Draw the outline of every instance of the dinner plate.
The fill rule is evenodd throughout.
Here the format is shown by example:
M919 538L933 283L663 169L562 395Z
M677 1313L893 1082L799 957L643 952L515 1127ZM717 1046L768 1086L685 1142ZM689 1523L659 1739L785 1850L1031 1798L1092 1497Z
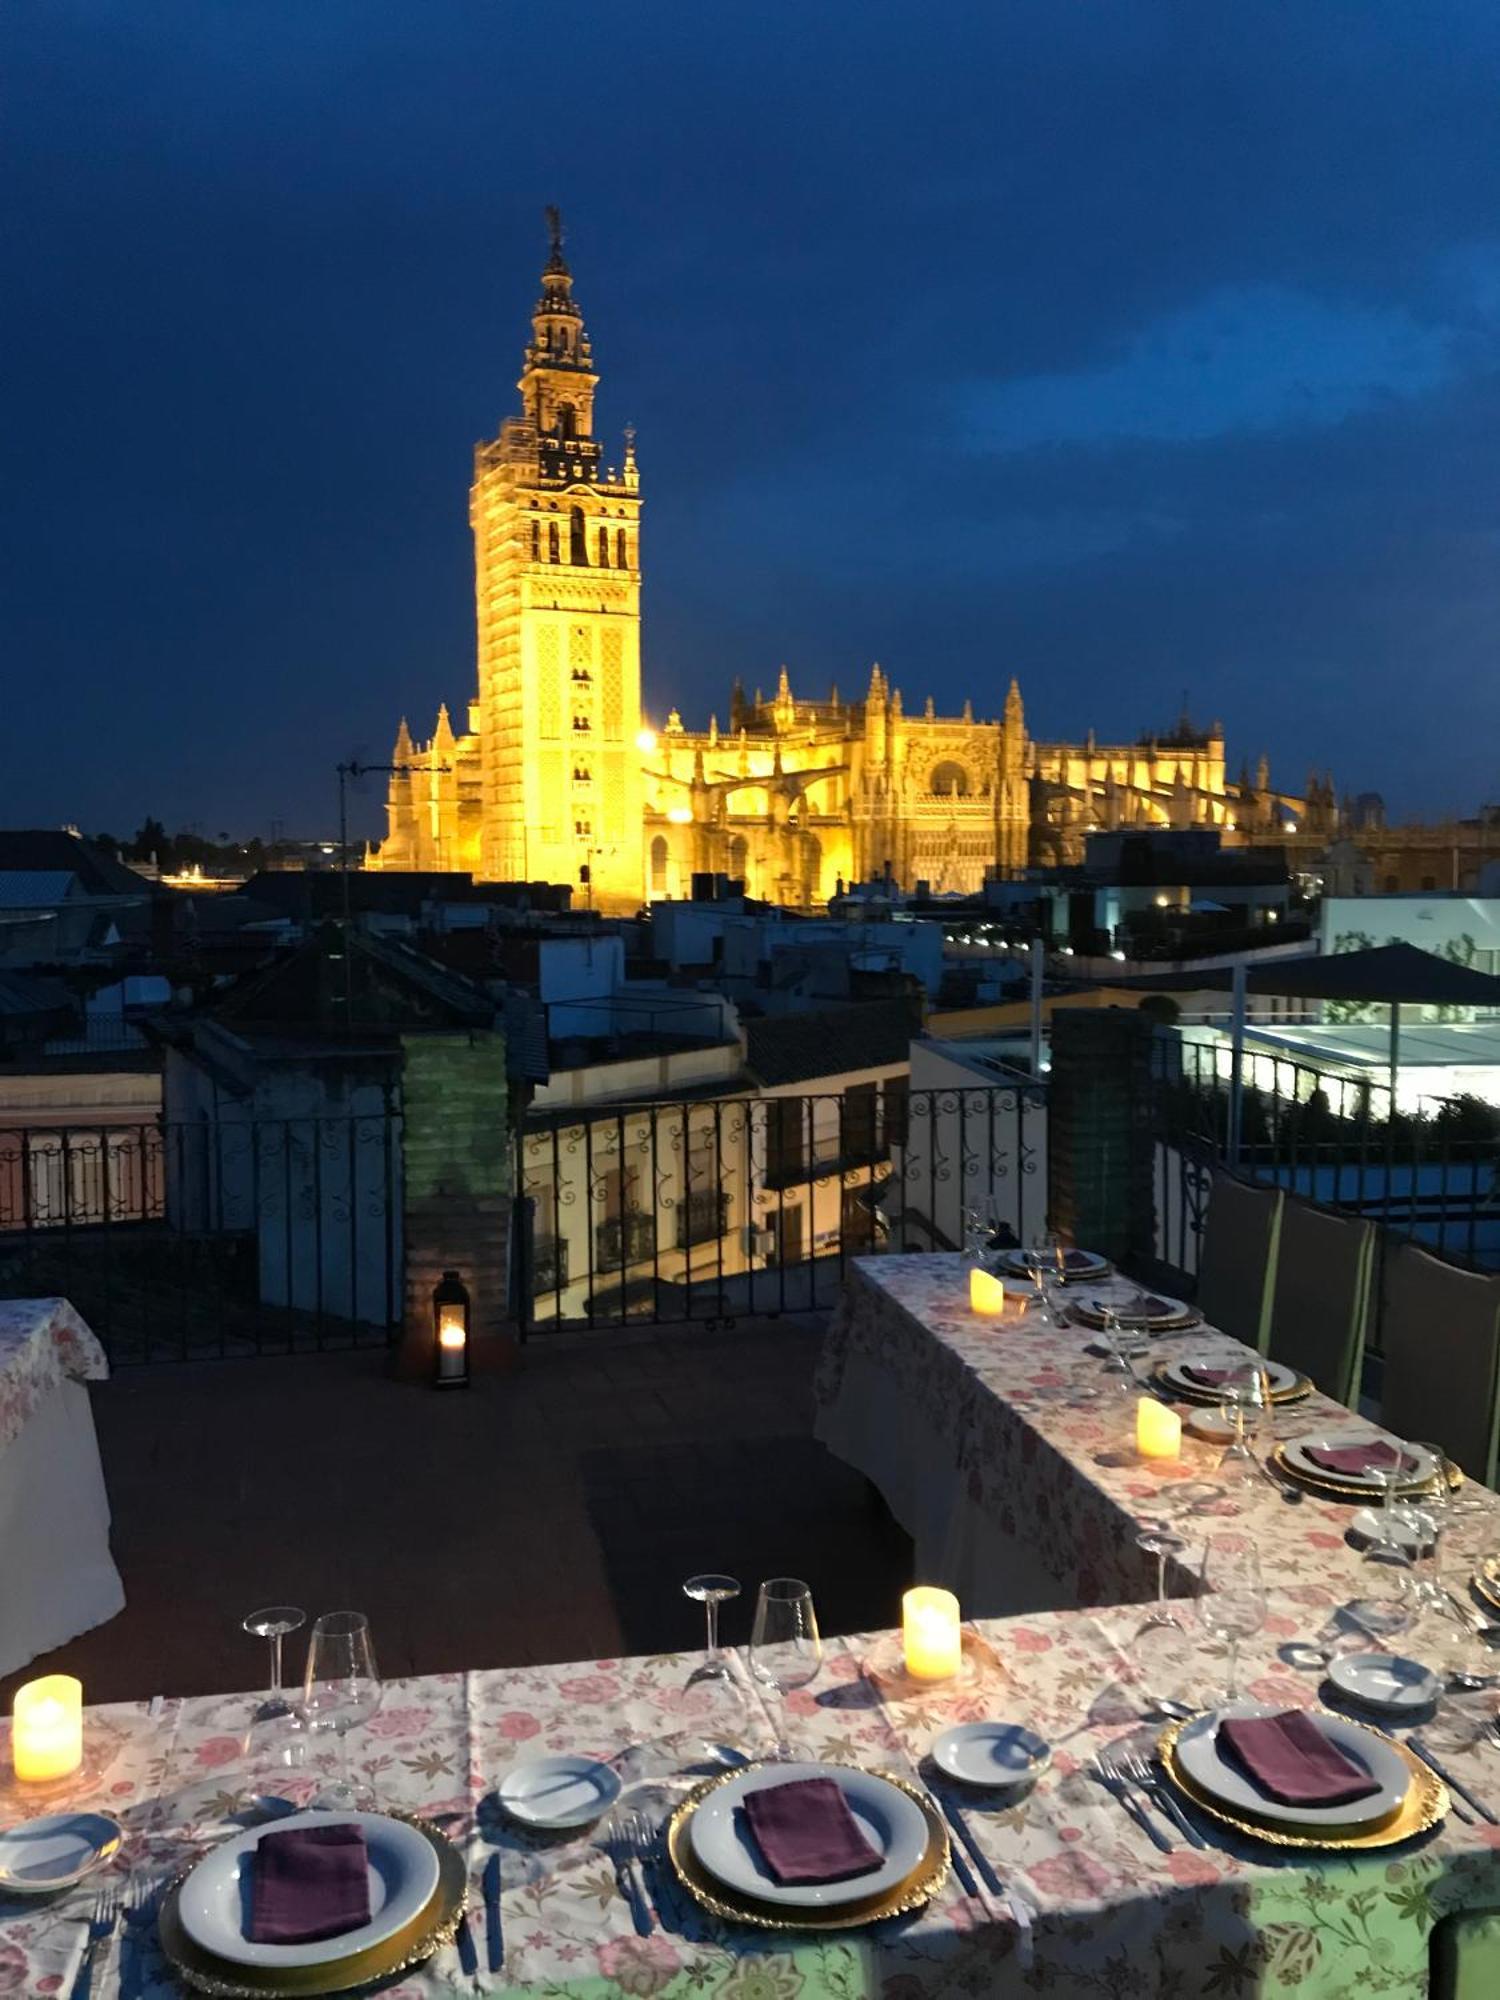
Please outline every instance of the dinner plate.
M1146 1332L1157 1333L1183 1331L1201 1324L1201 1317L1192 1306L1158 1293L1142 1294L1138 1289L1117 1299L1090 1297L1081 1300L1071 1309L1075 1318L1085 1325L1102 1328L1105 1310L1113 1311L1122 1330L1137 1333ZM1145 1315L1138 1309L1137 1302L1141 1296L1154 1297L1168 1310L1162 1313Z
M1226 1718L1269 1716L1285 1712L1284 1706L1242 1701L1202 1713L1185 1724L1176 1740L1176 1756L1185 1775L1200 1791L1229 1809L1282 1827L1317 1832L1352 1828L1377 1822L1399 1810L1410 1784L1410 1769L1395 1747L1370 1728L1321 1709L1307 1711L1329 1740L1379 1783L1380 1791L1339 1805L1297 1806L1270 1799L1217 1742L1218 1724Z
M1442 1688L1437 1676L1418 1661L1399 1655L1371 1651L1336 1657L1328 1667L1327 1678L1340 1693L1368 1707L1395 1714L1425 1709L1437 1700Z
M930 1751L935 1765L946 1774L964 1783L989 1788L1016 1787L1036 1781L1051 1764L1051 1747L1045 1740L1020 1724L1002 1721L980 1721L951 1727L935 1740Z
M0 1833L0 1889L17 1894L48 1894L73 1885L116 1852L123 1834L117 1822L101 1814L72 1812L50 1815L23 1822Z
M439 1882L439 1859L430 1841L413 1824L376 1813L305 1811L256 1827L217 1846L191 1871L180 1887L179 1913L183 1928L193 1943L229 1963L259 1967L304 1967L332 1962L376 1946L416 1918L433 1897ZM334 1937L301 1944L255 1943L244 1934L250 1908L253 1851L263 1836L303 1826L354 1824L363 1830L368 1849L371 1921Z
M619 1797L623 1785L618 1774L606 1764L583 1756L553 1755L523 1759L512 1765L496 1788L497 1801L512 1819L538 1829L562 1829L590 1824L600 1818Z
M1065 1284L1096 1281L1111 1270L1110 1262L1098 1253L1080 1252L1087 1262L1069 1264L1062 1279ZM1030 1273L1023 1250L1013 1249L1003 1253L997 1261L1004 1276L1029 1279ZM1049 1279L1056 1275L1055 1266L1049 1265L1043 1275Z
M1370 1429L1339 1430L1288 1442L1281 1447L1283 1459L1295 1473L1314 1482L1358 1490L1381 1491L1380 1483L1368 1472L1339 1472L1320 1465L1309 1456L1310 1450L1347 1448L1372 1442ZM1409 1491L1425 1486L1438 1474L1439 1466L1435 1455L1420 1445L1405 1445L1403 1454L1416 1462L1416 1469L1403 1479L1399 1490Z
M688 1823L689 1841L694 1856L709 1873L736 1893L788 1908L822 1909L879 1896L902 1882L921 1862L928 1846L928 1826L919 1806L907 1793L879 1776L839 1764L788 1763L757 1767L716 1786L703 1800ZM831 1778L841 1787L862 1833L884 1857L881 1868L844 1881L814 1884L780 1884L775 1880L756 1846L742 1807L748 1792L817 1777Z
M1394 1541L1400 1550L1410 1558L1417 1559L1433 1548L1433 1534L1422 1532L1409 1518L1403 1519L1399 1513L1393 1513L1389 1521L1384 1520L1384 1509L1363 1506L1350 1518L1348 1532L1365 1544L1389 1540Z
M1272 1400L1285 1400L1308 1388L1307 1379L1279 1362L1248 1356L1243 1363L1231 1364L1224 1358L1199 1354L1172 1359L1163 1363L1157 1372L1168 1386L1187 1396L1221 1399L1228 1383L1214 1386L1198 1382L1189 1372L1196 1367L1214 1367L1234 1365L1242 1383L1248 1381L1250 1369L1257 1366L1263 1368L1268 1378Z

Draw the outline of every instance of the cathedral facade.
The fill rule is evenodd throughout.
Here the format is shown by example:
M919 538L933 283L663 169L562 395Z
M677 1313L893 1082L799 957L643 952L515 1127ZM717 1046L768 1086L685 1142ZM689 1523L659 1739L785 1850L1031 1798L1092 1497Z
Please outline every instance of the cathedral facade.
M1039 743L1028 736L1020 688L1012 678L995 717L936 715L931 699L912 711L878 664L856 698L798 696L784 667L770 699L734 684L725 717L689 730L675 709L656 727L643 707L640 656L640 476L630 431L618 465L604 463L592 416L598 377L553 211L550 249L519 382L520 410L477 450L469 504L475 551L478 687L461 731L442 707L431 739L416 743L402 720L394 751L386 839L366 857L371 868L467 871L484 880L570 882L578 899L617 912L689 892L693 873L716 872L743 879L748 893L791 908L821 905L843 885L885 877L904 888L973 893L989 878L1080 860L1088 831L1129 827L1218 827L1228 843L1327 844L1338 819L1331 779L1313 780L1302 797L1272 791L1267 767L1227 780L1223 730L1181 724L1162 736L1114 746Z

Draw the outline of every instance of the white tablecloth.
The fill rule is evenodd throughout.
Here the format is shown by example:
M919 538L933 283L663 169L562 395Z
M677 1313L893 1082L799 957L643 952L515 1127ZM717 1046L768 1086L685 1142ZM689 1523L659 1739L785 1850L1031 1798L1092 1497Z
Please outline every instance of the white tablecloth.
M39 1655L116 1615L124 1606L124 1588L109 1549L110 1514L88 1392L81 1377L98 1380L108 1370L97 1342L63 1300L37 1300L0 1303L0 1405L6 1410L5 1441L0 1444L0 1675L14 1672Z

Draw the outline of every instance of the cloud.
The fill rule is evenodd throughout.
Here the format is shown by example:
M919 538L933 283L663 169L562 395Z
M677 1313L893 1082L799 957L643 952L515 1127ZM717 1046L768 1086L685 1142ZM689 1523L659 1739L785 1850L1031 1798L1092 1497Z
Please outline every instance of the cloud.
M1403 307L1334 305L1277 284L1228 286L1138 332L1115 360L1083 371L968 384L961 393L961 420L978 450L1007 453L1056 444L1111 444L1121 441L1200 442L1237 433L1291 431L1328 426L1380 404L1424 397L1473 364L1476 319L1491 351L1500 315L1494 308L1493 262L1476 252L1463 322L1425 323Z

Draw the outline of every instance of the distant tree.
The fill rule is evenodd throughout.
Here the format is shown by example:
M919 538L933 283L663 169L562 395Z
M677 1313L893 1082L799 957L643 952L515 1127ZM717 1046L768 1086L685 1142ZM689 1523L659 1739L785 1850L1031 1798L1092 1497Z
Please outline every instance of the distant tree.
M153 817L148 816L125 851L127 859L140 862L150 861L154 855L164 867L168 866L171 841L163 823Z
M114 858L118 858L121 850L121 844L118 838L111 833L100 831L88 837L88 844L98 850Z

